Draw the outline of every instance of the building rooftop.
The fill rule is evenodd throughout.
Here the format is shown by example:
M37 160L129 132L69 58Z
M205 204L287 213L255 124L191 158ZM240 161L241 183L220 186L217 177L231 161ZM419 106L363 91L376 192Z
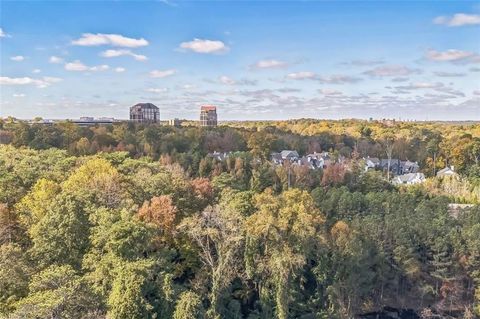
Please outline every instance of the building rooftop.
M151 109L157 109L159 108L152 103L138 103L134 105L130 108L134 108L138 107L136 108Z
M216 111L216 106L210 105L205 105L201 106L201 111Z

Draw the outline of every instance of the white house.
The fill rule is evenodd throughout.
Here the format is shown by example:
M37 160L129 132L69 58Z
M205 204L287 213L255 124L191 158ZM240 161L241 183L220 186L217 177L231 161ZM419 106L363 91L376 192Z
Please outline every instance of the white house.
M392 179L392 183L396 185L410 185L422 183L425 181L425 177L423 173L407 173L409 174L399 175Z
M437 172L436 176L439 177L450 176L459 175L454 171L454 167L452 166L448 167L446 167Z

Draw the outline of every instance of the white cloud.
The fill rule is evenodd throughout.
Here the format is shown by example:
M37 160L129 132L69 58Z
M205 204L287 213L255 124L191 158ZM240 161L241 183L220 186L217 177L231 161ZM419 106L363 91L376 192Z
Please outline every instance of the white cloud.
M41 73L41 70L39 69L35 69L31 72L35 74Z
M26 85L35 83L35 80L31 78L27 77L17 78L4 77L0 77L0 84L3 85Z
M89 68L81 62L79 60L75 60L77 61L66 63L65 66L65 70L70 71L87 71Z
M385 66L380 66L370 70L364 72L364 74L366 74L375 77L400 77L405 76L416 73L420 73L420 70L416 69L412 69L405 66L399 65L389 65Z
M224 75L225 76L220 76L219 81L223 84L229 85L233 85L236 84L236 81L233 79L229 77Z
M289 64L284 61L273 59L269 59L265 60L260 60L250 67L253 68L262 69L279 68L284 68L288 66L288 65Z
M427 89L429 89L443 87L443 84L438 82L437 83L425 82L417 82L415 83L411 83L410 85L404 86L399 86L395 87L396 89L405 90Z
M25 60L25 57L20 55L16 56L9 57L11 58L9 59L16 62L20 62Z
M25 94L21 93L17 94L13 94L12 96L16 98L22 98L26 96Z
M228 51L229 49L224 42L218 40L214 40L200 39L195 38L194 40L187 42L182 42L179 47L180 49L185 50L190 50L197 53L207 54L214 53L220 53Z
M444 93L460 97L464 97L465 95L464 93L451 87L445 86L443 83L439 82L417 82L404 86L396 86L395 89L401 91L408 91L417 90L432 89L438 92Z
M9 85L13 86L20 85L35 85L39 88L44 88L50 86L51 84L60 82L63 79L52 77L44 77L40 79L35 79L28 77L15 78L5 77L0 77L0 85Z
M51 77L46 76L42 78L42 79L48 83L57 83L62 81L62 79L60 78L55 77Z
M174 69L168 69L166 70L154 70L150 72L150 77L155 78L162 78L174 75L177 71Z
M297 72L288 74L287 77L287 78L291 79L300 80L310 79L314 79L318 76L313 72L307 71L303 71L301 72Z
M120 73L124 72L127 70L125 68L121 67L117 67L113 70L115 70L115 72Z
M62 58L55 56L51 56L49 59L49 63L58 64L60 64L64 62L63 58Z
M360 59L362 60L354 60L341 63L343 65L362 66L371 66L385 63L386 62L382 59L378 59L366 60Z
M340 95L343 93L337 90L326 88L322 88L324 89L319 89L318 92L324 95Z
M149 88L145 90L147 91L147 92L159 94L161 93L165 93L169 91L169 89L167 88Z
M433 50L428 50L426 53L426 58L430 60L441 62L456 62L468 59L473 58L476 56L473 52L450 49L451 50L443 51L444 52Z
M187 91L190 90L196 89L196 85L192 84L186 84L182 86L182 89L187 90Z
M105 71L109 69L109 65L101 65L90 67L84 64L80 61L78 60L74 60L76 61L70 62L65 64L64 68L68 71L91 71L95 72L100 71Z
M346 75L331 75L329 76L323 76L317 77L317 80L321 83L337 84L354 83L361 81L362 79L359 78Z
M94 66L89 68L90 71L95 71L93 72L100 71L105 71L109 69L109 66L107 65L100 65L98 66Z
M248 85L252 86L257 84L257 80L245 79L234 79L228 76L224 75L222 75L216 80L209 79L205 79L206 82L211 83L219 83L225 85L234 86L239 86L243 85L248 86Z
M7 34L2 30L4 29L0 28L0 38L9 37L11 36Z
M128 47L132 48L146 46L150 43L143 38L138 39L130 38L121 35L115 34L105 34L99 33L95 34L89 33L84 33L81 38L80 38L71 42L73 45L84 46L90 46L109 45L121 47Z
M475 95L480 95L480 90L474 90L473 93Z
M458 13L450 17L442 16L437 17L432 21L436 24L440 24L445 25L452 27L455 27L469 25L479 25L480 23L480 15L472 14Z
M110 49L100 53L100 56L108 58L124 56L130 56L134 58L135 60L140 61L146 61L148 58L144 55L136 54L134 53L130 50L120 49L122 50L116 50Z

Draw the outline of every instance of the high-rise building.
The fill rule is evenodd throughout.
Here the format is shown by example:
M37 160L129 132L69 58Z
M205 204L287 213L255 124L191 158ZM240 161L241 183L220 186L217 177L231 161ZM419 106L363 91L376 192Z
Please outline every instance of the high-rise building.
M158 123L160 120L160 113L158 107L151 103L138 103L131 107L130 108L130 120L135 122L148 123Z
M217 125L217 119L216 106L210 105L203 105L205 106L201 106L200 121L200 126L205 127L216 127Z

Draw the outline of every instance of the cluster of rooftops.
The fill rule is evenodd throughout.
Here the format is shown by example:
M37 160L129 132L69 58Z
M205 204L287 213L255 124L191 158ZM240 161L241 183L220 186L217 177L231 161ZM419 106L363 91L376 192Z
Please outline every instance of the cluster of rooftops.
M413 162L408 160L403 161L398 159L381 159L374 157L363 157L365 171L374 170L386 171L389 170L393 177L391 182L398 185L403 184L411 185L412 184L422 183L425 179L425 175L419 172L420 168L417 162ZM305 167L312 169L324 169L333 164L337 164L346 165L347 159L342 156L333 156L328 152L314 152L301 157L296 150L282 150L284 151L272 153L269 160L275 165L284 165L286 164ZM220 161L224 160L233 154L230 152L214 152L207 155ZM453 167L446 167L435 174L438 177L457 175Z

